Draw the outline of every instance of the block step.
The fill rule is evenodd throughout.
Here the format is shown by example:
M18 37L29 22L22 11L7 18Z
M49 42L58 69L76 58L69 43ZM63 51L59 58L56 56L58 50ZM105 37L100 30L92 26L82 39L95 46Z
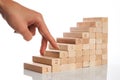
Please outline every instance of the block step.
M32 59L33 57L33 62L38 63L45 64L53 66L56 65L60 65L60 59L59 58L55 58L43 56L33 56Z
M38 63L40 64L36 63L30 62L32 63L24 63L24 69L25 69L37 72L42 73L50 73L51 71L51 66L43 64Z
M64 32L63 35L63 37L68 38L89 38L89 32Z
M44 56L55 58L63 58L68 57L68 52L66 51L54 50L46 50L44 54Z
M86 26L88 27L72 27L70 28L70 32L89 32L89 28L91 27Z
M57 43L57 44L59 48L60 52L63 51L70 51L68 52L72 51L81 50L82 48L82 44L77 45L75 44L67 44L61 43ZM50 43L49 45L49 49L54 50L54 49L51 45Z
M77 27L96 27L96 22L77 22Z
M86 22L92 22L90 21L99 22L108 22L108 18L106 17L96 17L98 18L94 17L89 17L91 18L83 18L83 21Z
M89 43L89 39L85 39L75 38L57 38L57 43L61 43L72 44L85 44Z

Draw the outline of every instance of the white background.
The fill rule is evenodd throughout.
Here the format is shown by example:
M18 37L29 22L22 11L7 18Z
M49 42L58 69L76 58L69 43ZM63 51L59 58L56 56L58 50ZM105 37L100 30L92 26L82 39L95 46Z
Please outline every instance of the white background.
M29 8L37 11L43 14L45 21L51 33L51 34L55 37L53 38L62 37L63 32L68 32L70 27L74 27L76 26L76 22L83 21L81 20L85 17L108 17L109 19L109 32L108 30L109 35L108 54L109 54L108 59L109 57L109 66L113 65L114 66L120 66L120 35L119 37L120 31L120 7L119 0L16 0L16 1L25 6ZM5 80L9 79L12 80L23 80L28 79L24 77L23 63L26 62L31 61L33 55L40 55L39 50L41 42L41 35L39 35L38 31L31 41L27 42L24 40L23 39L21 35L17 34L15 34L13 29L9 27L9 25L5 22L1 16L0 17L0 75L0 80L2 80L2 78ZM113 73L108 73L108 76L111 76ZM116 77L115 75L113 79L108 79L111 80L116 79ZM117 72L113 72L115 73L119 74ZM119 71L120 69L120 68L118 69Z

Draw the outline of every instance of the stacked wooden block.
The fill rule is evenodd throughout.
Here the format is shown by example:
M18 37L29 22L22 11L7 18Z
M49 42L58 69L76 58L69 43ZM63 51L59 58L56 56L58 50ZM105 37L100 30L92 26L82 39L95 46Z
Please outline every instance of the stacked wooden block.
M44 56L33 56L33 63L24 63L24 68L30 70L42 73L56 72L72 70L80 68L88 67L93 66L97 66L107 64L107 52L108 34L108 18L106 17L97 17L93 18L83 18L83 22L78 22L76 26L78 27L72 27L70 28L70 32L64 32L62 38L57 38L57 40L56 40L59 47L59 50L55 50L50 44L49 46L49 50L47 50L44 54Z

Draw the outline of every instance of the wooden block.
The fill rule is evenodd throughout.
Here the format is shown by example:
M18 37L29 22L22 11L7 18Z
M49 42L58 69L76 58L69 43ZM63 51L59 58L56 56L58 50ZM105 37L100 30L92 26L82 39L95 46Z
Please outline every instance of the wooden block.
M57 42L60 43L73 44L85 44L89 43L89 39L85 38L87 39L75 38L57 38Z
M75 50L67 52L69 53L68 56L69 57L75 57L76 55L76 51Z
M92 67L96 65L96 61L90 61L89 66Z
M90 27L89 30L90 33L95 33L96 32L96 28L94 27Z
M83 54L82 50L77 51L76 49L75 53L76 52L75 56L76 55L75 57L81 57Z
M97 44L95 45L96 49L102 49L102 44Z
M99 27L103 28L102 27L103 22L86 22L89 23L93 23L93 26L97 28Z
M104 22L103 23L103 28L106 27L108 28L108 21Z
M98 22L108 22L108 18L106 17L91 17L87 18L83 18L83 21L88 22L95 22L93 21Z
M82 38L86 38L85 39L87 38L88 39L90 34L88 33L90 32L82 32Z
M107 43L103 43L102 45L102 49L107 49Z
M95 55L96 54L96 50L94 49L90 49L89 52L90 50L89 54L91 55Z
M90 49L89 44L83 44L82 47L83 45L82 49L86 49L84 50L89 49Z
M70 30L70 32L89 32L89 27L71 27Z
M88 44L89 42L89 38L84 39L86 38L82 38L81 41L82 39L82 44Z
M107 59L108 59L108 58L107 54L103 54L102 56L102 60Z
M103 33L102 38L102 42L104 43L108 43L108 33Z
M68 64L69 67L67 68L70 70L75 70L76 68L76 64L74 63Z
M96 40L97 39L102 39L102 33L97 33L99 32L95 33Z
M83 61L83 56L80 56L75 58L76 60L75 59L76 62L74 63L82 63Z
M103 49L102 50L102 54L107 54L108 52L107 53L107 48Z
M89 32L71 32L67 33L63 33L63 37L74 38L89 38Z
M60 65L55 65L53 66L52 67L52 72L60 72Z
M50 65L60 65L60 59L58 58L54 58L42 56L33 56L33 62L38 63Z
M90 55L90 50L88 49L84 49L86 50L82 50L82 55L87 56L85 55Z
M68 33L63 33L63 37L74 38L89 38L89 32L72 32Z
M82 38L82 32L71 32L69 33L63 33L63 37L67 37L70 38L68 37L73 38Z
M85 67L89 67L90 66L90 62L88 61L84 62L83 63L83 69Z
M60 66L60 71L68 71L69 69L69 65L68 64L64 64Z
M84 57L83 55L83 62L91 61L90 60L90 56L89 55L85 55Z
M59 48L59 50L66 51L70 51L81 50L82 48L82 44L77 45L73 44L65 44L59 43L57 44ZM50 49L54 49L50 44L49 47Z
M64 43L73 44L77 44L81 43L81 39L77 38L57 38L57 42L60 43Z
M103 27L96 27L96 32L98 32L102 33L103 31Z
M96 60L102 60L102 55L96 55Z
M42 64L34 63L24 63L24 69L30 70L41 73L50 73L51 71L51 66Z
M102 38L108 38L108 33L102 33Z
M108 33L108 28L106 27L104 27L102 32L104 33Z
M83 67L83 63L76 63L76 69L82 68Z
M68 64L75 63L76 62L76 58L74 57L69 57L68 60Z
M104 25L102 32L104 33L108 33L108 27L107 26L105 27Z
M67 71L76 69L76 64L72 63L73 64L65 64L61 65L60 70L61 71Z
M76 49L73 49L73 50L78 51L82 50L83 45L81 44L77 45L73 45L73 47ZM70 51L70 50L69 49L69 51ZM71 50L71 51L72 51L72 50Z
M77 22L77 27L96 27L96 22Z
M100 39L97 39L95 40L96 44L102 44L103 42L102 41L104 40Z
M95 43L96 39L90 38L89 40L89 44L95 44L96 42Z
M44 56L56 58L63 58L68 57L68 52L66 51L54 50L47 50L46 52L45 50Z
M108 63L108 60L107 59L103 59L102 61L102 65L104 65Z
M102 55L102 49L98 50L100 49L96 50L94 51L96 51L96 55Z
M90 62L94 62L96 59L96 55L90 55Z
M68 58L61 58L60 60L60 64L63 65L64 64L68 64L69 60Z
M108 41L108 38L102 38L102 43L105 44L106 43L107 45Z
M89 35L90 39L95 39L95 32L90 32Z
M95 49L96 47L96 45L94 44L89 44L89 49Z
M94 66L98 66L102 65L102 60L95 60L97 61L92 61L88 64L93 67Z

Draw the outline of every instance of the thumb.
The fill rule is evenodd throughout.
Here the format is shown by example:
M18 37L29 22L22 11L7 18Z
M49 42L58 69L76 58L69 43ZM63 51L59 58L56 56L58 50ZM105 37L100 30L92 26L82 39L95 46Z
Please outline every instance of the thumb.
M23 37L26 41L28 41L32 39L32 34L27 27L25 28L21 29L23 30L18 31Z

